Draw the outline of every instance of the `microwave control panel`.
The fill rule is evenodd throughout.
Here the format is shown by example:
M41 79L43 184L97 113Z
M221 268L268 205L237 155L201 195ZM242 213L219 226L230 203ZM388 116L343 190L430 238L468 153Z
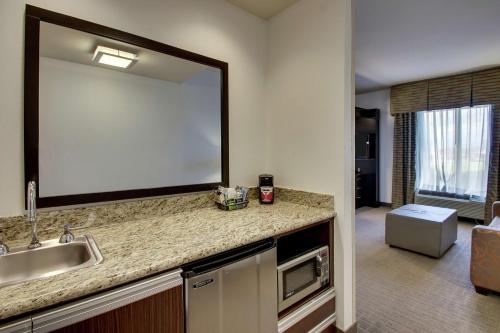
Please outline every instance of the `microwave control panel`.
M319 268L320 272L319 273L321 286L326 286L329 282L329 251L328 247L324 247L319 250L319 253L317 258L318 260Z

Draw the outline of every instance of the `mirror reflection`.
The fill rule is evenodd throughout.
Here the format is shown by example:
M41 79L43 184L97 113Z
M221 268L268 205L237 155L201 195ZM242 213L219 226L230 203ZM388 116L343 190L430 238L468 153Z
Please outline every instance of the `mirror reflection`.
M40 197L44 197L221 182L221 74L219 69L95 35L47 23L41 21L40 28L39 104L39 185Z

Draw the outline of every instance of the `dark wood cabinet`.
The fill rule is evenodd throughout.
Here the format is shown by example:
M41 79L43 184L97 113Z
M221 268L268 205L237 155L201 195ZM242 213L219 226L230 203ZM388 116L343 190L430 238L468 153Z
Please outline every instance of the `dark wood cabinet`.
M355 128L355 157L356 179L355 184L356 204L356 208L364 206L379 207L379 198L378 194L379 190L379 109L364 109L356 107Z
M38 333L54 332L63 333L183 333L184 327L183 281L180 269L166 272L143 279L66 304L52 308L31 317L33 332Z
M85 333L89 332L98 333L179 333L183 332L183 316L182 285L160 293L91 318L54 331L58 333Z

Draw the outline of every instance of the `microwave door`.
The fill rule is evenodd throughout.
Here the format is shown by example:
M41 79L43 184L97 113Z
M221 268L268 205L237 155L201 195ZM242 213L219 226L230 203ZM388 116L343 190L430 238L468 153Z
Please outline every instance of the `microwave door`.
M314 258L303 262L283 272L283 277L284 299L288 298L314 284L318 279L316 272L316 259Z
M278 281L279 311L283 310L315 291L321 288L321 284L320 277L321 273L320 262L316 251L285 263L278 268Z

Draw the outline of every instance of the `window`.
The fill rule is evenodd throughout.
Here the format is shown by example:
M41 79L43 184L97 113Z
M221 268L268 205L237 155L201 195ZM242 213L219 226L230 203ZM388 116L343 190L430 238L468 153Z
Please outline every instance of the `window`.
M484 201L486 196L491 134L491 120L492 112L491 104L481 106L467 107L452 109L417 112L416 152L416 187L419 193L426 194Z

